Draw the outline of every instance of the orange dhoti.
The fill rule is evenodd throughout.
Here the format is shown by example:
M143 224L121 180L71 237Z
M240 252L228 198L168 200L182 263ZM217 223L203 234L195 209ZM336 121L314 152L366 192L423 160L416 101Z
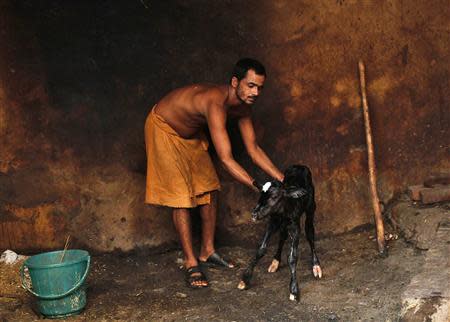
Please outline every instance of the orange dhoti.
M182 138L177 133L161 116L155 113L153 108L146 120L145 127L145 138L147 158L147 174L145 203L166 206L176 208L191 208L210 203L212 191L220 189L220 185L218 177L208 151L208 141L203 132L197 137L189 139Z

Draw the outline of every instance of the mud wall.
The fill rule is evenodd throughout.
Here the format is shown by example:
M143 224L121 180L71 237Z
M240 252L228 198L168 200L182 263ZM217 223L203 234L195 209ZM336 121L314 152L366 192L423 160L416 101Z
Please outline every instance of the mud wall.
M372 222L364 131L359 92L357 62L361 57L365 61L381 199L385 201L408 184L420 182L430 173L449 168L449 60L450 10L447 1L368 1L149 1L113 1L41 2L0 0L0 184L0 249L34 250L60 248L69 233L75 245L99 251L126 250L161 246L176 240L168 209L144 206L145 160L143 125L150 107L164 94L174 88L193 82L227 82L234 62L242 56L256 57L265 63L268 73L267 85L255 109L255 122L259 142L280 168L299 162L311 166L315 179L318 206L316 231L321 234L339 233ZM252 239L260 228L249 223L249 211L257 198L252 192L232 181L223 170L219 169L223 185L220 201L218 240L223 243ZM262 180L267 178L252 166L234 127L230 124L235 157L253 174Z

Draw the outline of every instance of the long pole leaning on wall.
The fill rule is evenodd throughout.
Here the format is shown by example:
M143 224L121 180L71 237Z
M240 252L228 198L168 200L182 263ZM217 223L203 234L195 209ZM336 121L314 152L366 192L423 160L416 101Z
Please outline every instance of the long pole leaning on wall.
M366 139L368 155L368 162L370 185L371 196L376 226L378 250L381 255L386 255L384 229L384 227L377 190L376 168L375 161L371 127L370 123L369 110L366 93L365 70L364 63L360 60L358 65L359 67L359 71L361 91L364 118Z

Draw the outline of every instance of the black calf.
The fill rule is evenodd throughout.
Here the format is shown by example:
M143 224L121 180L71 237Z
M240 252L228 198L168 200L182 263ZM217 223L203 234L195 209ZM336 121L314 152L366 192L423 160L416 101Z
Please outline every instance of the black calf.
M249 266L244 272L241 280L238 286L239 289L248 289L254 268L259 260L265 255L269 239L274 232L280 230L280 238L277 251L271 264L268 271L272 273L277 271L281 256L283 245L289 235L291 243L288 258L288 263L291 275L290 288L290 300L299 300L299 291L296 276L296 269L299 239L300 216L306 212L305 231L311 250L312 258L312 271L315 278L322 278L322 273L319 261L315 252L314 243L314 214L316 207L314 196L314 188L311 173L308 167L301 165L294 165L286 169L283 183L276 181L268 182L264 185L257 205L252 212L252 219L256 221L269 216L268 226L260 246Z

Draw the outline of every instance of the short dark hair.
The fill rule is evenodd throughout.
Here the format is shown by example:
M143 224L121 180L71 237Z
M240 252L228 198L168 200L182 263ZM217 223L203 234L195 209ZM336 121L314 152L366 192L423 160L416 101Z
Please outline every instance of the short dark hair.
M232 77L236 77L238 80L242 80L246 75L249 69L250 70L254 70L257 75L267 76L266 75L266 73L265 68L262 63L254 59L250 58L241 58L236 64L233 70Z

